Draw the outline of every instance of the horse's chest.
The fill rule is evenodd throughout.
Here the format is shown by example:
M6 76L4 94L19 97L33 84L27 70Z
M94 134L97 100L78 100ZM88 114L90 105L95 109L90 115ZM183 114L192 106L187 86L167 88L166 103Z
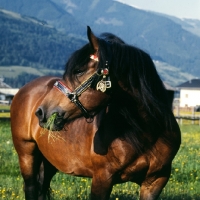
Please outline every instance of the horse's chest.
M83 146L81 142L76 142L76 143L72 141L68 138L67 139L61 134L56 137L55 136L50 136L48 132L38 138L37 143L40 150L47 160L57 168L58 170L63 172L67 174L76 175L80 175L87 176L91 177L92 175L91 171L92 165L90 157L90 146Z

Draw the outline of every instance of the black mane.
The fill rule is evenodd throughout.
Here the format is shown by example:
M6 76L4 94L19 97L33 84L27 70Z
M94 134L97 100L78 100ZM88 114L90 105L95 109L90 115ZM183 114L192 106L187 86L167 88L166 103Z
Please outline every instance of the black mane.
M120 137L130 142L135 148L138 153L140 153L150 148L156 141L159 137L163 137L164 142L168 143L168 137L166 133L172 130L171 124L174 123L170 104L167 96L167 92L158 74L151 58L147 53L140 49L127 44L117 36L109 33L103 33L98 39L99 47L98 51L99 57L99 68L103 68L107 60L109 60L110 71L112 84L113 84L111 101L109 107L109 112L105 114L101 121L99 129L97 133L103 141L104 146L107 140L106 147L115 137ZM66 66L66 70L64 75L73 80L73 71L78 68L88 63L90 55L94 53L89 43L82 48L75 52L69 60ZM169 143L168 145L173 145Z

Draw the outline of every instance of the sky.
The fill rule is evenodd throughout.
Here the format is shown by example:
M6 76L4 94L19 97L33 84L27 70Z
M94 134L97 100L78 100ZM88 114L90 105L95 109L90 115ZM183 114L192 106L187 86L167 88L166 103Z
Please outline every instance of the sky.
M158 12L161 13L166 14L177 17L182 18L200 19L200 0L116 0L141 9Z

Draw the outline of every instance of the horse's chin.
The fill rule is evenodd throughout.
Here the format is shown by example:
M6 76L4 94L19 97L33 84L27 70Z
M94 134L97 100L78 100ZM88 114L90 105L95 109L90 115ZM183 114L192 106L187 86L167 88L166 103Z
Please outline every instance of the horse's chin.
M59 131L63 130L65 124L60 124L62 125L55 125L52 127L50 128L49 126L48 130L53 131Z
M51 131L59 131L63 130L64 127L66 122L64 119L63 121L55 124L47 125L47 123L41 122L39 122L39 126L44 129Z

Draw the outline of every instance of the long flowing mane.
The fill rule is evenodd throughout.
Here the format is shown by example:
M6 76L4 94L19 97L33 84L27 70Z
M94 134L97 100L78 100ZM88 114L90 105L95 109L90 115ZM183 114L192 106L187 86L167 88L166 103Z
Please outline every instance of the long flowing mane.
M168 145L172 145L169 141L167 133L172 131L171 125L173 120L171 108L167 95L167 92L158 74L151 58L147 53L140 49L127 44L117 36L109 33L104 33L98 38L99 50L98 48L99 62L98 68L103 68L107 60L109 60L110 74L113 87L112 88L111 100L108 107L108 112L101 118L101 122L99 127L98 134L102 141L102 144L107 147L111 141L117 137L119 137L128 141L133 145L138 153L141 153L150 148L160 136ZM66 65L66 70L64 76L68 76L70 80L74 80L73 72L77 69L89 62L89 58L93 51L90 44L86 44L84 47L74 53Z

